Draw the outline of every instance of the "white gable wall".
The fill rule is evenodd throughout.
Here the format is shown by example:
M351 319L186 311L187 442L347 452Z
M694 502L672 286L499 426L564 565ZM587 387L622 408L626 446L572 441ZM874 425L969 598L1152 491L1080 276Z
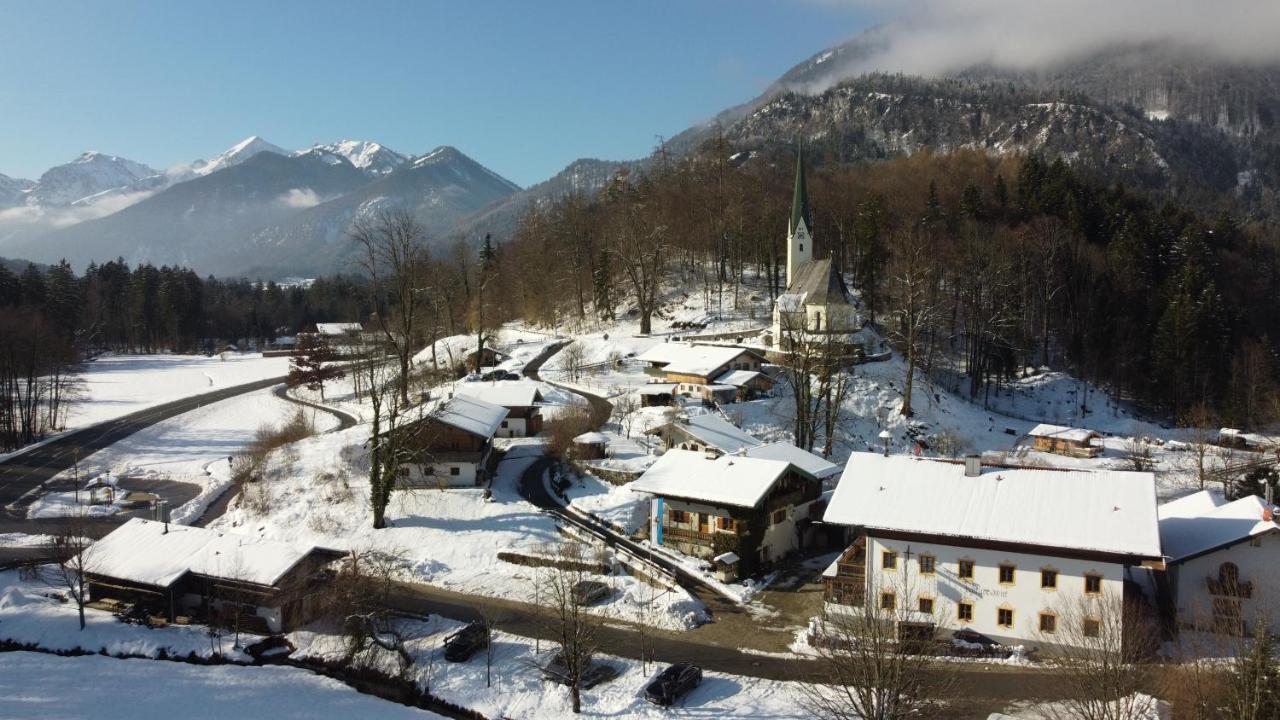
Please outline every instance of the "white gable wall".
M1268 533L1261 536L1226 547L1186 561L1169 565L1169 579L1180 626L1206 628L1212 624L1213 595L1209 593L1208 578L1218 579L1220 566L1228 561L1237 565L1239 582L1253 582L1252 598L1240 599L1240 616L1250 629L1260 614L1269 622L1274 631L1280 628L1280 573L1276 569L1280 556L1280 534Z
M898 607L915 611L920 595L933 597L935 605L935 616L941 630L954 632L967 628L1007 644L1033 646L1067 643L1065 624L1080 614L1082 601L1100 613L1105 609L1103 599L1118 602L1123 593L1125 566L1119 563L899 540L891 540L868 536L866 565L870 588L866 601L878 606L881 590L896 592ZM1054 637L1039 633L1039 615L1043 612L1057 613L1059 628ZM1085 578L1086 573L1096 573L1102 576L1102 594L1095 596L1085 594ZM1057 589L1041 589L1041 568L1058 570ZM999 566L1003 563L1012 563L1016 567L1014 584L999 584ZM962 559L974 561L974 577L971 582L957 577L958 561ZM935 574L921 575L918 557L922 554L935 556ZM1008 607L1014 611L1014 627L1003 627L997 623L997 610ZM960 602L974 603L972 622L960 622L956 616ZM887 549L898 553L897 570L882 570L882 555Z

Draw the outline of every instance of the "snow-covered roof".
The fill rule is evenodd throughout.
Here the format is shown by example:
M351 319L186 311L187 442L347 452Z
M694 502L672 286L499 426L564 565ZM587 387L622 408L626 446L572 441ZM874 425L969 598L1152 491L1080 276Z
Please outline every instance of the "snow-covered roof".
M713 562L720 564L730 565L740 562L740 557L735 553L731 551L720 554L714 557Z
M789 292L779 295L776 301L776 305L779 310L785 312L798 312L803 310L805 302L806 296L805 292L791 293Z
M1086 442L1099 434L1094 431L1080 428L1075 428L1042 423L1034 427L1028 434L1032 437L1044 437L1065 440L1071 442Z
M536 383L523 381L482 381L484 382L458 383L454 385L455 396L465 396L508 408L533 406L542 400L539 387Z
M827 578L832 578L837 577L841 558L839 555L822 571L822 577Z
M706 377L744 353L749 351L743 348L727 346L693 345L685 343L670 342L657 345L639 356L640 361L661 364L665 372L693 375Z
M316 326L318 334L331 337L342 336L352 333L359 333L363 329L360 323L317 323Z
M138 518L133 518L93 544L86 558L86 570L91 573L148 585L167 587L187 573L237 580L268 586L273 585L315 548L290 543L222 532L198 527L169 524L167 534L164 523Z
M725 453L733 453L762 444L759 440L715 414L705 413L698 415L693 415L684 420L674 422L665 427L673 426L681 428L690 435L704 443ZM661 431L661 427L649 432Z
M509 413L505 407L471 397L456 395L444 402L433 413L433 418L442 423L482 437L491 437Z
M673 393L676 386L676 383L649 383L639 387L638 393L642 395L660 395Z
M573 443L586 444L607 444L609 440L608 436L601 432L591 431L579 435L573 438Z
M966 477L964 464L902 455L886 457L875 453L854 453L850 457L824 517L827 522L878 529L955 537L960 546L968 539L996 541L1158 558L1161 554L1154 477L1150 472L1090 471L985 467L978 477Z
M776 442L747 448L744 454L748 457L787 461L802 471L819 479L831 477L840 473L840 467L815 454L804 450L788 442Z
M628 485L631 490L650 494L745 508L755 507L790 467L789 463L781 461L739 457L727 455L710 460L702 452L674 449L666 452L639 478Z
M1274 520L1263 519L1267 506L1264 500L1257 496L1247 496L1228 503L1221 495L1205 490L1159 506L1159 531L1164 554L1173 561L1183 560L1275 530L1280 530L1280 525Z
M714 379L716 384L738 387L744 386L753 380L759 377L765 377L760 371L738 370L731 370Z

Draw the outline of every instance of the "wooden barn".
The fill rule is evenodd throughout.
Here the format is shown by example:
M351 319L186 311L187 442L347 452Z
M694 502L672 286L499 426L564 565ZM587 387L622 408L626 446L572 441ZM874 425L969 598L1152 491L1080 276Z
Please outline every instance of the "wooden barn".
M1092 458L1101 454L1102 449L1091 444L1092 440L1101 436L1093 430L1046 424L1039 424L1029 432L1035 449L1040 451L1080 458Z
M323 608L322 591L329 574L328 565L344 556L342 552L193 527L133 518L96 542L86 554L86 577L91 601L113 600L139 604L175 623L181 616L201 620L216 619L249 632L268 633L287 632L316 618Z

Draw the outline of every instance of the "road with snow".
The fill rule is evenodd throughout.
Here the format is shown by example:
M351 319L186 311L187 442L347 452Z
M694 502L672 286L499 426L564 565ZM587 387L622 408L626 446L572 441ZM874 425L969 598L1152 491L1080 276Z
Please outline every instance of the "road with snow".
M131 435L154 424L213 403L283 382L285 377L274 377L217 390L165 403L68 433L0 462L0 505L4 510L0 519L18 520L26 518L24 510L37 495L42 486L60 473L72 468L78 461Z

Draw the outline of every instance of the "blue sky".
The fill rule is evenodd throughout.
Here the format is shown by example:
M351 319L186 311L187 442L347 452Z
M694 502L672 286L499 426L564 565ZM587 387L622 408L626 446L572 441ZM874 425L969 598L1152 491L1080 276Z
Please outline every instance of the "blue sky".
M659 133L668 136L752 96L796 62L861 30L876 19L850 4L833 0L773 0L422 2L135 2L41 2L0 0L0 174L30 178L91 148L162 167L212 155L254 133L288 149L344 138L372 139L409 155L449 143L523 186L545 179L577 157L630 158L648 153Z

